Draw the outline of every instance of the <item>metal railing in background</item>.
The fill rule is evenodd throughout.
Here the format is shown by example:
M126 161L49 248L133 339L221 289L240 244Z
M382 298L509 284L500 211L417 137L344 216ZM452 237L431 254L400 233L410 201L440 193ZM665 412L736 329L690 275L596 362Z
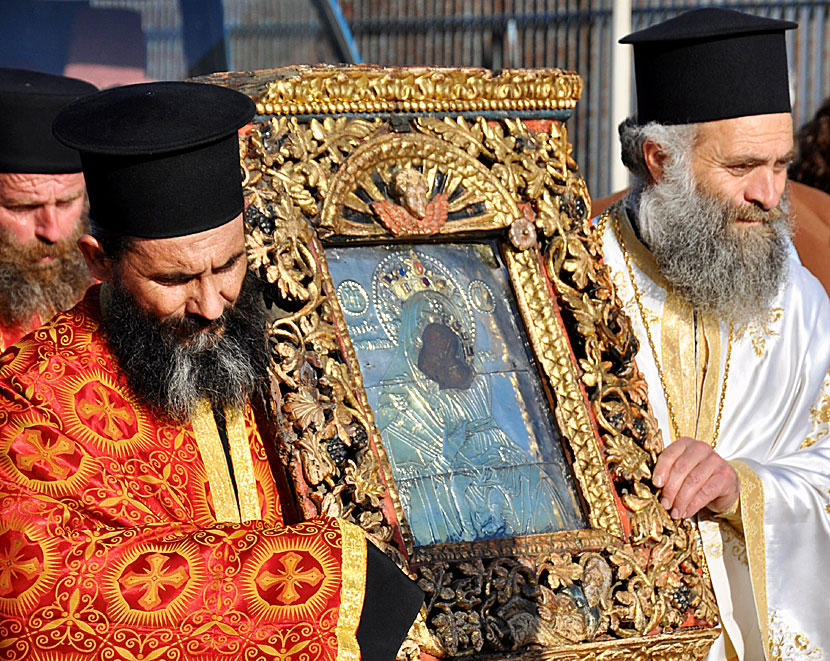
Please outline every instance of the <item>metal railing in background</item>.
M578 71L586 81L583 96L567 126L577 159L595 198L611 192L611 164L618 159L615 144L616 127L611 118L612 60L612 0L340 0L340 5L363 62L394 65L475 66L498 69L510 66L531 67L558 67ZM317 3L304 0L223 0L225 50L229 69L250 70L295 64L339 61L337 47ZM735 0L707 3L799 22L799 31L787 34L793 91L794 122L797 127L807 121L830 91L830 3L823 1L744 2ZM141 12L148 48L148 75L161 80L186 77L188 70L182 46L182 22L180 0L91 0L92 5L135 9ZM632 27L636 30L671 17L684 10L701 5L696 0L633 0Z

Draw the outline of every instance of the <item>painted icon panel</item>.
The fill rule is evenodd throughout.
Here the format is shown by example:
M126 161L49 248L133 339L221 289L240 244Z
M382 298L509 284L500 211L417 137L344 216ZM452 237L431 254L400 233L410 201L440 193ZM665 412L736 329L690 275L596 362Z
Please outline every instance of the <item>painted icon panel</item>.
M329 268L361 368L369 401L389 459L407 522L417 545L539 534L587 527L576 490L513 304L507 273L491 244L462 244L396 245L328 248L327 255Z

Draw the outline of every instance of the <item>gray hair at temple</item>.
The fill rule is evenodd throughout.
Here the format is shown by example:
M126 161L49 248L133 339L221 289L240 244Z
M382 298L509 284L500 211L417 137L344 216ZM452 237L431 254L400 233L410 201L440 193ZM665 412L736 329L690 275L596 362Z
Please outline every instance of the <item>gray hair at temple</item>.
M643 153L643 146L648 139L662 146L664 151L673 162L683 160L690 164L692 148L698 132L698 124L685 124L671 125L652 122L643 125L639 124L633 117L629 117L620 124L618 128L620 138L622 162L639 181L633 188L637 188L652 181Z

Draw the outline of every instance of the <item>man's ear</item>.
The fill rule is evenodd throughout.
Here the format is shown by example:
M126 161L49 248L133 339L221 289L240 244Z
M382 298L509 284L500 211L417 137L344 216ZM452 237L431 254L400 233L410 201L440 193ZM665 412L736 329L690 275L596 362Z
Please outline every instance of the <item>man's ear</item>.
M84 258L91 273L95 279L101 282L111 280L113 273L113 264L111 259L107 255L98 239L88 234L84 234L78 240L78 246Z
M653 182L659 182L662 177L666 155L661 145L650 138L647 138L642 146L645 162Z

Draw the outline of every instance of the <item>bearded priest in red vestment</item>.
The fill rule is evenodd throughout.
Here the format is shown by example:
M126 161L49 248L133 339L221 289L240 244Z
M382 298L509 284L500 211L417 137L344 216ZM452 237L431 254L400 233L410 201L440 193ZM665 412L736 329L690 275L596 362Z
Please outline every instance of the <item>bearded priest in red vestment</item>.
M80 300L92 280L77 246L77 240L85 230L85 189L79 154L57 141L52 133L52 122L61 107L83 95L98 91L94 85L77 79L26 70L0 68L0 353L57 312L66 310Z
M178 82L145 84L109 90L71 104L56 118L55 135L81 152L90 200L91 233L78 242L92 274L104 284L90 288L82 302L22 339L0 357L0 652L4 659L64 660L103 659L392 659L418 611L424 594L387 558L366 540L360 528L341 520L320 518L285 527L276 486L249 402L261 386L267 363L264 316L254 282L247 274L236 131L253 117L253 103L246 96L221 87Z

